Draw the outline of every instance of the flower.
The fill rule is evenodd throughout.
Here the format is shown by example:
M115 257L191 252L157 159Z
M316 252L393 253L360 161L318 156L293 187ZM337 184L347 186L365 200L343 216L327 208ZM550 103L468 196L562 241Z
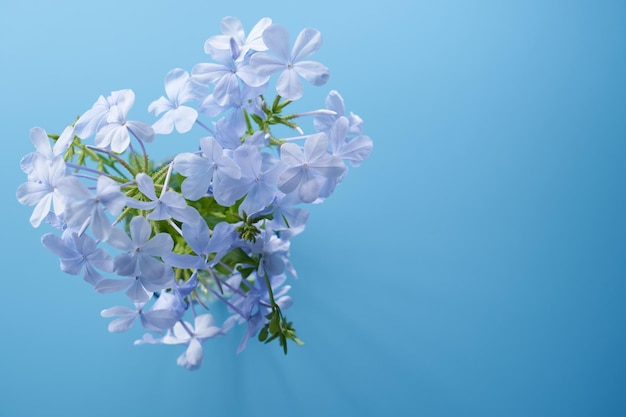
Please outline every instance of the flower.
M198 112L194 108L181 105L184 103L195 100L197 96L194 92L188 71L179 68L169 71L165 79L165 88L167 97L161 97L149 104L148 111L153 114L157 115L164 113L159 120L151 126L156 134L167 134L172 132L175 127L178 133L187 133L193 126L198 116Z
M221 23L222 35L213 36L206 40L204 47L206 53L212 55L217 54L223 51L230 51L231 47L231 39L235 42L240 52L239 58L243 58L249 50L260 51L266 51L268 47L264 44L262 35L264 31L273 21L269 18L261 18L246 37L241 21L235 17L227 16L222 19Z
M292 48L286 28L261 18L246 37L241 20L226 16L221 23L222 34L206 39L205 50L216 62L193 65L191 72L177 67L165 74L165 95L151 102L147 111L158 118L152 125L127 118L136 98L131 89L120 89L101 97L58 137L37 126L29 131L34 150L21 158L20 167L28 179L15 191L19 203L35 207L29 220L34 228L47 221L54 233L44 233L40 241L58 260L61 271L84 278L101 295L124 291L133 307L118 305L102 310L100 316L113 319L107 324L110 332L124 332L139 322L148 333L134 344L177 344L186 346L176 363L193 371L203 364L205 340L227 334L236 324L247 327L236 350L239 355L254 336L266 343L276 339L286 354L288 343L303 344L284 312L293 304L287 279L298 277L290 259L291 239L305 230L309 214L304 204L323 202L345 177L348 166L358 166L372 151L372 140L362 133L362 120L351 113L346 115L342 97L333 89L326 99L326 109L291 111L293 101L303 96L301 77L319 87L328 80L328 68L316 62L304 60L321 46L321 34L315 29L302 29ZM156 161L146 148L158 135L167 135L176 131L182 139L168 142L177 149L162 161ZM227 313L221 320L206 312L221 304ZM313 134L305 134L307 118L313 118ZM274 73L277 96L268 95ZM195 130L204 129L208 134L195 136ZM86 141L95 136L94 144Z
M173 191L166 191L166 187L163 187L161 194L157 197L153 180L151 177L144 173L139 173L136 178L137 186L144 196L150 200L146 202L132 199L128 199L127 203L129 207L139 208L148 211L152 211L145 217L150 220L163 220L173 218L185 223L196 223L202 219L195 208L188 206L183 196Z
M257 73L267 76L282 71L277 83L276 90L281 97L290 100L297 100L303 96L303 87L298 77L299 76L316 86L324 85L329 79L329 70L320 63L313 61L303 61L302 59L316 52L321 46L322 41L320 32L314 29L308 28L301 31L294 44L293 49L289 53L289 34L283 26L274 23L263 32L263 39L268 48L278 56L274 56L267 53L256 53L250 59L250 64Z
M147 219L141 216L134 216L129 225L130 237L121 229L113 229L107 241L109 245L127 252L117 255L114 261L114 271L120 275L138 277L149 291L156 291L166 288L171 281L167 266L156 258L168 254L173 249L173 239L168 233L159 233L150 239L152 228Z
M48 249L59 257L61 270L72 275L77 275L80 273L84 280L94 286L103 278L98 269L107 272L113 272L113 261L111 257L104 249L96 247L97 243L86 234L79 235L75 232L68 231L60 237L55 234L49 233L42 236L42 244Z
M44 157L39 157L36 154L32 161L33 172L31 178L33 180L23 184L17 190L16 196L19 202L24 205L35 205L30 221L33 227L39 227L41 223L49 213L51 208L56 215L61 215L64 213L67 200L66 195L72 192L72 190L81 186L79 180L75 177L68 174L66 165L61 157L57 157L51 162L47 161Z
M154 131L151 126L143 122L126 120L129 111L134 103L135 97L133 90L122 90L117 97L117 103L109 108L106 118L107 124L97 130L95 142L98 147L105 148L110 147L113 152L122 153L127 149L130 143L130 136L131 132L138 140L145 142L152 142L154 138Z
M182 192L184 197L190 200L197 200L206 195L211 184L217 189L220 179L227 177L238 179L241 175L240 167L230 158L226 156L223 149L217 141L211 137L205 137L200 140L201 155L197 155L192 153L184 153L177 155L174 159L174 169L178 172L186 177L182 184Z
M340 177L345 172L345 166L339 157L331 155L328 151L328 140L324 132L310 136L306 141L304 148L292 143L283 144L280 149L281 160L287 167L280 176L278 180L278 188L286 194L296 190L302 202L311 203L319 197L321 190L321 184L320 177L325 178L331 181Z
M190 370L196 370L202 365L203 355L202 343L206 340L222 334L222 330L214 324L213 316L209 314L203 314L195 317L193 327L189 322L183 321L178 321L174 326L171 333L165 336L162 341L165 344L187 344L187 349L178 357L177 364Z

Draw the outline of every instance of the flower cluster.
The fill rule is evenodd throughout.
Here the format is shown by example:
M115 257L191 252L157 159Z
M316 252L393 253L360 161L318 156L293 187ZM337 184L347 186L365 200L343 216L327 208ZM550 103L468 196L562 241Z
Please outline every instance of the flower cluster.
M290 239L303 231L309 215L302 204L323 202L344 178L348 164L356 166L372 152L372 140L363 134L361 118L345 111L342 97L334 90L328 94L325 109L287 114L286 107L303 96L303 80L317 86L327 82L330 73L324 65L306 59L321 47L321 34L315 29L302 29L292 46L286 29L267 18L261 19L246 37L240 20L229 16L222 20L222 34L209 38L203 47L213 62L196 64L190 71L176 68L165 76L165 95L149 104L148 111L158 118L152 125L129 117L135 96L132 90L120 90L98 100L58 136L36 126L29 133L36 150L22 158L21 167L28 179L16 190L19 203L35 207L29 220L34 228L48 222L56 233L43 234L42 244L60 258L60 268L67 273L80 276L102 294L124 291L129 305L103 309L101 316L113 319L108 326L109 332L123 332L138 322L149 332L135 344L178 344L186 346L177 363L187 369L197 369L203 361L203 341L226 334L234 325L245 325L247 329L237 351L242 352L251 336L267 343L276 339L286 354L288 340L301 344L294 327L282 313L292 304L286 279L297 274L289 261ZM188 150L160 163L152 160L145 149L157 136L175 132L194 136ZM314 132L306 135L296 121L300 118L312 118ZM225 306L221 323L209 312L219 304ZM281 125L297 133L279 138L274 129ZM276 97L266 101L274 74Z

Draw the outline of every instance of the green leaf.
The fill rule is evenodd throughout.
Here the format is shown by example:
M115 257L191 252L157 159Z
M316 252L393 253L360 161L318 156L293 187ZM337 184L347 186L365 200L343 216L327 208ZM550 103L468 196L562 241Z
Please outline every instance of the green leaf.
M269 331L273 334L277 333L279 331L280 325L280 319L279 315L275 314L274 314L269 324Z
M264 327L263 327L259 333L258 337L259 341L263 342L264 341L268 338L268 327L266 326Z
M258 261L252 258L248 255L240 248L235 248L229 252L222 258L222 262L226 263L228 265L243 264L255 266L258 266Z

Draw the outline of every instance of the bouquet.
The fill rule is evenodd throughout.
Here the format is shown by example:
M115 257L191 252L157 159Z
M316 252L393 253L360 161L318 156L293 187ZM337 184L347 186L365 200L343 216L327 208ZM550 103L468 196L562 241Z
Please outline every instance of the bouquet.
M306 59L321 47L322 39L317 29L302 29L292 46L286 29L265 17L246 35L239 19L229 16L221 21L222 34L207 39L203 47L213 62L196 64L190 72L176 67L165 76L165 95L152 102L147 110L158 119L151 124L128 117L136 97L131 89L118 90L100 98L57 136L37 126L29 132L35 151L21 158L21 168L28 178L15 193L20 204L35 206L29 221L35 228L46 222L53 232L42 235L42 244L60 259L61 271L80 276L100 294L124 291L129 304L104 309L101 316L114 319L107 325L110 332L124 332L138 322L148 332L134 344L177 344L186 347L176 363L192 371L202 365L204 341L224 335L237 324L247 326L236 353L240 353L252 336L266 343L276 340L287 354L288 341L303 344L285 313L292 303L286 276L297 277L289 258L291 238L303 231L309 215L303 205L322 203L345 177L348 165L357 166L372 152L372 139L362 134L362 120L353 113L346 113L341 95L331 90L324 108L295 114L288 110L304 93L303 80L318 87L328 82L329 70L322 64ZM185 149L165 161L153 161L146 148L158 136L175 132L192 137ZM212 312L220 304L225 307L224 319L219 324ZM312 120L312 133L304 133L299 121ZM279 127L288 134L276 134Z

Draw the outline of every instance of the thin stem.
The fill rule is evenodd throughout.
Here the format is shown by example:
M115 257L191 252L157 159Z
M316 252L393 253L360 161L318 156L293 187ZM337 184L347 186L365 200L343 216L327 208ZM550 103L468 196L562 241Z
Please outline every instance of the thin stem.
M219 299L229 306L230 308L242 317L247 320L248 320L248 318L239 308L234 305L229 301L212 288L211 287L207 287L207 289Z
M277 306L276 301L275 303L273 291L271 285L271 283L266 273L263 274L263 275L268 291L268 293L272 307Z
M193 294L197 295L195 297L196 301L208 311L210 311L209 307L204 303L196 290L194 290L192 294ZM193 304L193 302L189 303L192 304Z
M213 135L214 135L214 133L213 129L212 129L200 121L196 119L196 123L205 129L210 133Z
M128 129L131 133L137 140L139 143L142 150L143 155L144 159L144 171L148 173L149 165L149 161L147 152L144 144L143 143L131 129Z
M133 177L134 178L137 174L129 164L121 158L112 152L105 149L94 147L95 146L86 145L87 148L92 150L98 152L104 153L110 156L120 163L123 167L124 166Z
M103 175L111 177L110 176L110 175L104 172L91 168L85 166L79 165L72 163L66 162L66 166L77 170L81 170L90 172L99 175Z
M191 338L195 337L194 334L189 328L186 324L181 318L179 321L179 322L186 331L190 336Z
M163 197L163 195L165 192L168 186L172 170L173 166L173 163L170 163L168 168L167 171L163 186L160 197Z
M170 219L168 219L168 222L173 229L181 236L183 236L182 230Z

